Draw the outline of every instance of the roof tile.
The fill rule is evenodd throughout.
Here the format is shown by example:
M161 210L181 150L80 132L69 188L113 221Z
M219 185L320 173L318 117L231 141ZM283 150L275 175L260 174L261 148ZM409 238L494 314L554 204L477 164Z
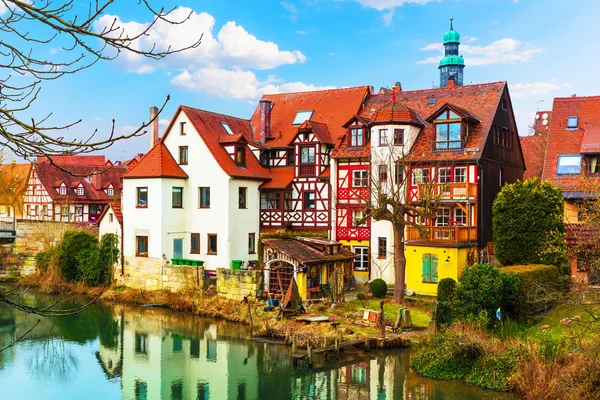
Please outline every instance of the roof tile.
M159 142L134 166L122 176L124 179L143 178L177 178L186 179L188 176L177 163L166 147L162 142Z

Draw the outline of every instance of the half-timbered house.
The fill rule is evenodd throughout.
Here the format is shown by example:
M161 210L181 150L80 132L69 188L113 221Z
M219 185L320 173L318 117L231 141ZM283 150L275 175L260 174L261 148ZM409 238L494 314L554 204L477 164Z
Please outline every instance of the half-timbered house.
M70 222L96 222L109 201L116 201L120 198L122 189L121 176L126 171L126 167L113 165L106 161L104 156L60 156L52 156L52 162L44 157L40 157L32 165L24 197L24 219Z

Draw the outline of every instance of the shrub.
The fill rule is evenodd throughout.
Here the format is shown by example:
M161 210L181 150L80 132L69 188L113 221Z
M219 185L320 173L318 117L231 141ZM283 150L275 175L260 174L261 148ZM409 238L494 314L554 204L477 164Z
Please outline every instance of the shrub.
M438 301L451 302L454 300L456 289L457 284L455 280L451 278L444 278L438 283L437 298Z
M97 285L103 285L110 282L112 275L112 268L115 262L117 262L119 253L118 244L118 236L114 234L106 234L102 236L98 249L89 255L91 262L87 262L83 261L80 265L84 264L83 274L84 281L88 284L96 286Z
M459 280L459 284L456 289L456 299L455 301L457 314L464 320L476 320L479 322L484 322L486 326L490 327L496 322L495 314L501 303L503 286L500 271L496 268L487 264L475 264L466 268Z
M68 231L64 234L60 250L59 263L61 273L64 279L68 281L80 281L82 278L81 270L79 267L80 253L87 249L92 249L98 245L98 239L93 235L84 231Z
M559 266L565 262L565 229L563 221L564 203L561 190L548 182L540 182L536 177L522 182L518 182L504 186L494 202L493 207L493 237L496 256L502 265L529 264L549 264Z
M499 354L489 355L487 354L481 357L475 362L471 371L465 378L466 382L474 384L485 389L497 391L511 391L513 388L513 384L511 384L511 378L515 372L521 359L521 352L517 349L512 349Z
M503 278L504 289L503 290L503 306L511 318L523 322L539 316L554 306L558 300L561 292L564 288L563 279L555 266L549 265L520 265L500 268L500 272ZM518 280L518 285L514 282ZM512 289L508 288L512 285Z
M454 304L453 306L457 284L455 280L451 278L444 278L438 283L437 304L437 310L435 315L436 319L435 322L438 327L444 325L451 323L454 318Z
M386 296L387 292L387 285L385 281L381 279L374 279L370 284L371 294L372 292L373 297L378 298L383 298Z
M52 257L52 255L50 251L44 251L46 252L41 252L35 255L35 264L37 269L41 272L46 272L49 268L51 263Z

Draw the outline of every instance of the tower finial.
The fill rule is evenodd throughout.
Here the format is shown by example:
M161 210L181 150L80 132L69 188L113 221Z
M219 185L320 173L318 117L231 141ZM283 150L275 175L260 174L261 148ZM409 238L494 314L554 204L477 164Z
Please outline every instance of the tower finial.
M453 17L450 17L450 30L453 30Z

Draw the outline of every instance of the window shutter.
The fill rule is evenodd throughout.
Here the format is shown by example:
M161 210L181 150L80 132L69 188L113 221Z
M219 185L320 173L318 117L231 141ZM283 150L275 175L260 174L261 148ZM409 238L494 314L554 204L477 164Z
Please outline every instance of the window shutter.
M424 254L422 257L422 281L425 282L430 282L431 280L431 258L430 254Z
M436 255L431 255L431 270L430 268L431 276L431 280L429 281L437 283L438 281L438 256Z

